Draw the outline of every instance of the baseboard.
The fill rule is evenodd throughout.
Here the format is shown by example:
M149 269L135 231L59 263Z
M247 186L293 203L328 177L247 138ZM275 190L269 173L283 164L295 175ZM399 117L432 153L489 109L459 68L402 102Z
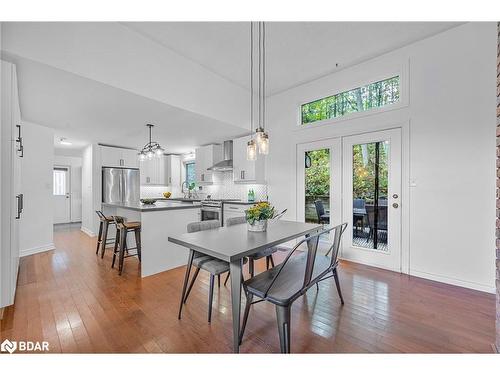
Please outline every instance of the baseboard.
M85 233L86 234L91 237L95 237L97 235L94 232L83 226L81 227L81 231Z
M444 283L466 288L485 292L495 294L496 290L495 286L491 286L462 280L434 274L415 270L410 268L410 275Z
M20 257L23 257L39 253L55 249L55 247L53 243L51 243L49 244L28 249L20 250Z

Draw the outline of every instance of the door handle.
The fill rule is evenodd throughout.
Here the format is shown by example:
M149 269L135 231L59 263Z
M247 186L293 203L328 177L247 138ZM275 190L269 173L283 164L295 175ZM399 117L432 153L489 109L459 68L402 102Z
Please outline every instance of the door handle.
M19 219L21 218L21 214L23 210L23 194L18 194L20 195L16 195L17 207L17 214L15 218L15 219Z
M22 153L18 156L20 157L24 157L24 148L21 133L21 125L16 125L16 126L18 130L18 136L16 139L16 143L19 143L19 145L16 151L19 153Z

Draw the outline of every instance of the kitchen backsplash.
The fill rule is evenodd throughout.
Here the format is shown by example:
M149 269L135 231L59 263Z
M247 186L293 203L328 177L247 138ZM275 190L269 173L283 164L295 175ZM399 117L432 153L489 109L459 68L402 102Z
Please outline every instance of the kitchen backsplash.
M233 176L232 172L223 172L214 174L214 184L212 185L203 186L201 192L206 195L209 194L215 199L238 199L246 201L248 197L248 192L251 188L255 193L255 200L259 201L262 200L267 200L267 185L257 184L235 184L233 181Z
M257 184L235 184L233 181L233 177L232 172L222 172L214 174L214 184L212 185L203 186L200 191L198 188L195 193L202 199L206 199L207 195L211 195L212 199L238 199L246 201L248 196L248 192L251 188L255 193L255 199L258 201L267 199L267 185ZM160 186L155 186L141 185L141 198L159 198L163 197L163 192L168 191L172 192L172 197L181 197L182 195L180 187Z

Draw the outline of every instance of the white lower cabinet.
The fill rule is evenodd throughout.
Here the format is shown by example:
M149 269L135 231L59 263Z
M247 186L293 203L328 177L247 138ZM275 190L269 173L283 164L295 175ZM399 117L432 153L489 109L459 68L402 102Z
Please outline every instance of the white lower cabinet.
M245 216L245 210L251 206L243 205L239 205L233 204L227 203L229 204L224 204L223 209L223 215L224 225L226 225L226 221L228 218L241 217Z

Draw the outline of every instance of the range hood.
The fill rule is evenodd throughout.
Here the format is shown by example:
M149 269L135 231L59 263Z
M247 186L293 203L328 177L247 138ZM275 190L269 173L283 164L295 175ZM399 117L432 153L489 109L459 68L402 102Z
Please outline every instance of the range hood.
M233 169L233 142L234 141L230 140L228 141L224 141L223 146L223 160L208 168L208 170L219 171L232 171Z

